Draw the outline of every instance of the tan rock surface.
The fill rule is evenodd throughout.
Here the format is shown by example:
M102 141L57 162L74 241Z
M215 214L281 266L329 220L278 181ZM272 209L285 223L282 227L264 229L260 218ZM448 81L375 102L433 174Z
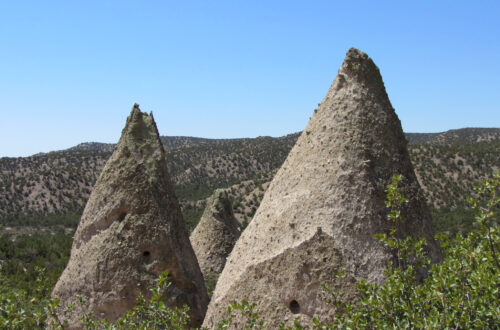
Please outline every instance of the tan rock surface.
M226 259L240 235L240 231L239 226L233 214L231 204L227 192L222 189L217 189L207 202L207 205L199 223L190 236L190 240L199 263L201 271L206 279L210 277L217 278L222 271L226 262Z
M257 311L273 329L283 320L292 320L299 316L307 325L315 314L327 321L332 315L332 309L319 294L321 284L328 284L352 297L355 279L365 278L373 282L383 282L383 273L391 254L373 237L376 233L387 232L389 223L386 219L385 190L393 174L401 174L405 177L400 184L409 201L402 213L408 218L400 232L428 239L431 260L437 261L440 257L439 248L434 240L430 216L410 162L401 125L388 98L378 68L366 54L356 49L350 49L330 89L269 187L255 216L237 242L219 279L203 325L213 329L218 319L225 315L227 307L232 301L246 299L257 304ZM333 275L343 267L347 268L347 276L341 284Z
M202 276L187 234L178 202L171 185L165 160L165 156L153 116L140 112L138 105L134 105L116 149L103 170L90 196L75 234L69 262L51 294L62 302L60 311L70 304L75 304L75 310L68 314L61 313L61 318L67 320L72 328L79 328L79 318L85 313L91 312L99 319L106 318L113 321L135 305L139 292L149 298L149 289L154 286L155 280L162 271L169 270L172 283L167 293L170 306L190 305L191 310L192 326L200 325L205 313L208 299ZM78 293L88 298L88 304L82 308L77 301Z

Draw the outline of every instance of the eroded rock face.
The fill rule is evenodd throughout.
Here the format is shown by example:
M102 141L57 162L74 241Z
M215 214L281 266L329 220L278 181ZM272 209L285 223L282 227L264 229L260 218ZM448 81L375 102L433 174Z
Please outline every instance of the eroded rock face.
M164 152L152 114L148 115L140 111L138 105L134 105L116 149L103 170L86 205L75 235L69 262L54 289L52 296L61 300L61 320L68 320L70 328L80 328L79 318L85 313L92 312L96 318L113 321L135 305L139 292L149 298L149 289L155 285L155 280L162 271L168 270L172 283L166 295L171 306L189 305L193 326L197 326L203 321L208 299L202 276L185 228L180 208L169 178ZM79 294L87 298L88 303L81 307L76 299ZM64 307L75 303L75 309L70 313L63 313Z
M254 218L238 240L219 279L203 325L212 328L223 315L231 302L245 299L257 305L256 311L273 329L283 320L290 322L297 316L307 325L315 314L327 322L332 316L333 310L319 294L321 284L327 284L346 294L346 299L353 298L355 282L361 278L380 283L384 280L384 270L391 255L373 235L389 231L389 223L386 218L385 189L394 174L402 174L404 178L399 185L409 200L402 212L407 219L400 229L401 233L426 238L429 244L429 255L434 262L440 259L440 250L434 239L430 216L410 162L401 125L388 98L378 68L366 54L356 49L350 49L330 89L269 187ZM347 274L342 284L333 275L344 267Z
M207 205L199 223L190 236L190 240L196 255L202 272L205 278L217 278L223 270L227 258L240 234L239 226L233 214L230 201L226 191L222 189L217 189L209 199Z

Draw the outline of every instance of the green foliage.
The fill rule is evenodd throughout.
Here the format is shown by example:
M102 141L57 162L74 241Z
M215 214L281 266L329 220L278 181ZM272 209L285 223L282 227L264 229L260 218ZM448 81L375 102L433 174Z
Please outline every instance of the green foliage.
M72 241L72 236L60 232L53 234L39 234L30 236L24 235L13 237L5 234L0 237L0 260L4 260L0 268L0 329L25 329L42 327L47 325L47 317L50 313L53 302L50 298L50 293L57 280L67 263Z
M430 209L433 221L433 227L437 233L444 233L451 237L454 237L458 234L466 234L470 232L474 229L474 210L470 209L471 208L458 207L454 209L451 209L447 207L438 208L431 207Z
M250 330L251 329L262 329L266 328L266 322L260 319L258 313L254 312L256 305L255 303L250 304L247 300L243 300L240 302L233 302L227 309L228 317L223 319L217 323L217 329L225 329L231 327L236 327L240 329Z
M424 241L405 238L398 238L393 235L395 228L389 236L378 236L388 248L397 250L398 261L394 264L390 264L386 273L386 281L384 285L372 284L362 281L358 287L361 294L359 301L346 304L339 309L334 324L323 325L317 319L314 324L320 328L460 328L496 328L500 322L500 270L498 256L500 241L497 212L500 201L499 195L500 185L500 172L489 179L484 181L480 187L476 188L477 196L469 199L476 213L476 221L479 227L464 237L459 235L454 241L450 241L445 235L441 235L441 241L445 254L444 262L432 266L426 278L422 281L416 276L418 267L426 266L430 263L423 253ZM388 206L392 208L399 206L402 200L396 188L398 179L388 187ZM395 223L400 220L397 210L388 216Z
M200 219L202 215L204 210L200 208L191 208L183 207L182 210L184 221L186 226L186 230L190 233L194 230Z
M389 234L378 234L374 236L383 243L388 248L392 251L395 256L395 265L390 262L388 267L392 269L392 266L398 267L400 271L408 270L407 276L411 279L416 278L416 273L419 268L428 266L429 262L424 253L424 246L427 244L424 238L418 239L408 236L404 238L400 238L397 234L397 230L400 226L400 223L406 220L401 214L401 210L404 204L408 202L407 198L402 194L398 186L402 178L402 175L394 175L392 181L387 188L387 195L386 206L389 210L387 217L392 224Z
M68 228L72 228L76 229L81 216L81 210L73 212L61 213L37 214L24 214L22 213L6 216L0 219L0 223L6 226L22 227L26 226L43 227L55 227L60 226Z
M0 276L2 276L2 281L0 281L0 294L5 294L14 291L21 291L35 299L39 299L45 297L54 285L67 263L72 242L72 236L59 232L54 234L38 234L30 236L26 235L22 235L15 237L4 234L0 238L0 260L4 260L0 268ZM45 269L43 282L45 289L41 291L37 284L36 280L40 275L40 269ZM39 295L42 291L43 295Z
M186 305L181 309L176 307L172 309L167 307L165 302L162 297L163 296L154 291L150 302L146 302L141 296L142 299L138 299L138 305L130 312L118 320L116 324L119 328L128 329L185 329L189 321L189 317L188 313L189 309ZM158 285L161 289L161 284Z
M95 321L92 313L85 314L82 320L85 329L168 329L179 330L186 329L189 322L188 307L178 308L171 308L167 306L165 293L171 283L168 277L168 272L164 271L156 281L157 285L151 289L152 295L151 299L148 301L140 294L137 299L137 305L114 323L105 320L101 321ZM85 300L81 298L81 304L86 304Z
M43 328L49 327L54 328L62 328L64 325L57 321L57 317L54 311L59 302L50 298L50 291L51 287L48 283L45 272L42 268L36 267L37 276L34 282L33 280L34 291L32 295L27 295L25 291L14 289L4 292L0 296L0 328L5 329L20 329ZM4 280L5 276L0 273L0 280ZM49 316L54 319L49 320Z
M211 297L215 289L215 287L219 277L219 274L218 274L214 272L208 272L208 274L204 275L204 280L206 289L207 289L208 296Z
M137 299L137 305L114 323L104 320L95 320L93 313L85 313L81 320L84 329L169 329L178 330L185 329L189 322L188 307L180 308L168 308L166 302L165 293L170 284L168 277L168 272L163 272L157 280L157 285L151 289L152 297L148 302L141 294ZM67 322L62 322L56 310L59 305L59 300L50 298L47 288L45 275L42 269L38 267L38 276L36 280L36 295L41 297L35 305L37 298L31 298L22 291L14 291L0 296L0 329L20 329L41 328L64 329L68 326ZM86 299L80 296L79 301L82 306L87 303ZM65 313L72 313L73 305L65 309Z

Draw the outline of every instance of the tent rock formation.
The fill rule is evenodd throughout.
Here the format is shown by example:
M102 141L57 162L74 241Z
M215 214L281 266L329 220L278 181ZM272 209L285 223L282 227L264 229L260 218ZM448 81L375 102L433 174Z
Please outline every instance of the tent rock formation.
M202 272L205 278L217 278L223 269L227 258L240 234L239 226L233 214L231 204L227 192L222 189L217 189L209 199L204 212L198 224L190 236L190 240L199 263Z
M114 321L135 305L137 296L141 293L147 298L151 295L149 289L155 285L155 280L161 272L168 270L172 284L166 292L169 306L180 306L187 304L190 308L191 326L199 326L205 314L208 298L201 273L187 234L179 205L171 184L165 159L165 155L152 114L148 115L141 112L136 104L128 118L117 147L97 181L85 208L75 235L69 263L54 288L52 296L61 300L59 311L62 321L67 320L71 328L81 328L79 318L85 313L92 312L96 318ZM87 297L87 304L81 307L77 301L77 294ZM65 307L75 303L75 309L70 313L64 313Z
M320 294L322 284L326 284L346 294L346 299L352 299L356 281L363 278L371 282L382 283L387 262L393 257L374 237L375 233L388 232L390 224L386 218L385 189L394 174L402 174L401 189L409 200L401 212L407 219L398 230L403 234L426 238L429 246L428 252L432 262L440 259L440 250L433 238L431 219L409 158L400 122L389 100L378 68L366 54L356 49L350 49L332 85L269 187L254 217L237 242L219 279L203 325L212 328L226 313L227 306L234 301L246 300L257 305L256 310L272 329L285 319L290 326L298 316L307 326L315 314L325 321L331 320L333 309ZM347 276L336 280L334 274L344 267Z

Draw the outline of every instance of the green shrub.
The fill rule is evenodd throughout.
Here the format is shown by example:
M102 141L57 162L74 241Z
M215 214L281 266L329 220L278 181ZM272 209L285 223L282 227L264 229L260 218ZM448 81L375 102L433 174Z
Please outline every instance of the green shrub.
M171 283L168 277L168 272L164 271L156 281L157 285L151 289L152 297L147 302L141 294L137 299L137 305L130 311L125 314L114 323L108 322L107 320L101 321L95 321L92 314L87 314L81 319L86 329L164 329L181 330L186 329L189 322L189 318L188 313L189 309L186 305L182 308L171 308L167 307L165 295L164 294ZM80 300L84 304L85 300Z
M458 235L454 241L450 241L445 235L441 235L440 239L445 255L443 262L432 266L427 277L422 282L417 279L416 272L417 267L428 265L429 261L423 253L423 240L403 239L396 238L393 231L389 236L378 236L386 246L398 251L398 261L394 264L390 264L386 272L386 281L384 285L370 284L363 281L359 284L360 299L340 309L333 324L324 325L315 320L317 327L332 328L457 328L465 329L474 328L497 328L500 323L500 269L498 255L500 248L500 239L497 213L500 202L500 171L476 188L477 197L468 199L476 213L475 219L479 228L464 236ZM397 190L391 198L397 178L388 189L388 207L397 207L388 215L394 222L398 217L397 205L402 201Z

